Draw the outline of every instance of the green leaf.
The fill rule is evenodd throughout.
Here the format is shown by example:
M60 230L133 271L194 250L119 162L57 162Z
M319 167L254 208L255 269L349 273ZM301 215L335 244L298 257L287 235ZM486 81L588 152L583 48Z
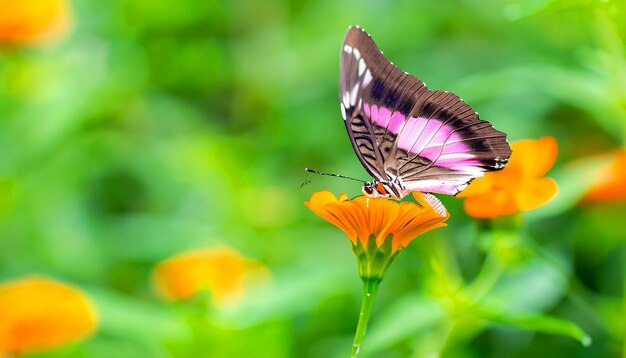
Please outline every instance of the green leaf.
M529 315L507 314L498 314L488 317L488 320L493 323L509 326L526 330L547 333L569 337L578 340L582 345L586 347L591 345L592 341L591 337L581 328L576 324L568 320L556 317L544 315Z

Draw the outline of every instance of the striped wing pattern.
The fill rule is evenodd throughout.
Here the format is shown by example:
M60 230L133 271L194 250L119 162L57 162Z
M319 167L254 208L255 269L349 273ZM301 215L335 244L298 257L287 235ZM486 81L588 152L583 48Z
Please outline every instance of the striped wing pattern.
M346 36L341 53L340 74L340 101L343 118L355 152L367 171L378 181L397 184L404 192L417 191L455 195L468 185L470 181L488 171L498 170L504 167L511 153L505 134L492 127L491 123L480 119L475 111L454 94L443 91L430 91L421 80L401 70L388 61L367 33L359 27L351 27Z

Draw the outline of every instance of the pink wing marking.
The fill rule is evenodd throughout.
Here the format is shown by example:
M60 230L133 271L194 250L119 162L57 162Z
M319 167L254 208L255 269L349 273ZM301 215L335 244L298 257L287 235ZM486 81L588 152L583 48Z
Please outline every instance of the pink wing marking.
M367 103L363 103L363 109L366 116L366 117L371 118L370 105Z
M391 113L389 109L363 103L364 112L371 122L392 132L399 135L397 139L397 147L408 152L413 153L433 161L435 165L449 168L456 171L477 172L476 166L482 165L471 152L470 148L462 142L462 138L458 133L454 133L452 126L444 124L440 120L420 117L410 117L406 120L406 116L399 112Z
M475 173L482 170L475 167L483 165L482 164L471 151L470 147L461 142L462 138L458 133L454 133L452 126L444 124L439 120L419 117L418 118L410 117L407 122L415 121L418 124L414 124L410 131L402 131L399 136L398 143L399 148L418 155L433 161L435 165L444 167L461 172Z
M423 153L427 146L438 147L442 146L452 131L448 126L442 125L441 121L434 119L429 119L418 117L417 120L425 123L424 129L418 136L407 139L407 141L413 141L413 145L409 148L400 148L431 159L432 155L429 156L430 153ZM440 150L437 154L441 152Z
M395 112L391 117L390 125L386 128L393 133L396 134L400 131L403 126L405 122L406 116L399 112Z
M407 121L403 129L400 133L398 139L397 137L398 148L408 151L410 151L417 139L423 131L426 125L427 121L425 120L421 120L418 118L410 117Z
M381 127L385 128L392 133L397 134L400 130L405 122L406 116L399 112L395 112L392 114L387 108L383 107L379 107L375 105L370 105L364 102L364 111L367 117L369 117L371 121Z
M379 107L378 110L378 115L377 122L380 127L385 128L386 128L389 123L391 115L391 113L387 108L383 107Z

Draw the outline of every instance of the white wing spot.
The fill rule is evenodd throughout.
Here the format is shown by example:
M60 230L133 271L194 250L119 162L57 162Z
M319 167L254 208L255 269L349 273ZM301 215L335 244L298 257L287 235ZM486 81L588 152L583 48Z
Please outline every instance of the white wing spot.
M356 98L359 87L359 83L357 83L353 88L350 94L350 103L353 107L356 103Z
M361 58L358 65L359 66L358 71L359 76L361 76L365 70L366 66L366 65L363 59Z
M349 94L348 92L344 92L344 94L342 98L343 106L347 108L350 106L349 99Z
M368 68L365 73L365 75L363 81L363 85L364 87L368 85L371 81L372 80L372 76L370 71Z
M348 45L344 45L344 52L348 53L352 53L352 49L353 49L352 47Z
M344 120L345 121L347 117L346 114L346 110L343 104L344 103L340 103L341 110L342 114L342 116Z
M355 48L353 51L353 54L358 61L361 57L360 51L359 50Z

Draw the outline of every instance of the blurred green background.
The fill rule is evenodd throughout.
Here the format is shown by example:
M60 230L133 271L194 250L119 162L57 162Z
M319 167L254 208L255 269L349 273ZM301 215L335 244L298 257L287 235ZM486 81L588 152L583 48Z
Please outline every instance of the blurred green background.
M623 1L567 0L343 1L209 1L84 0L70 2L75 24L66 38L52 45L0 49L0 281L36 272L81 286L95 300L102 322L93 338L36 357L348 357L358 315L361 289L351 248L343 233L310 212L303 204L316 189L360 195L359 184L327 177L308 177L312 182L302 188L304 167L367 178L350 145L339 110L337 89L340 47L349 25L358 24L367 30L393 63L424 80L430 88L455 92L512 140L553 136L559 141L559 161L548 175L559 182L560 195L548 205L525 215L518 231L490 227L465 215L461 199L443 199L452 214L447 226L418 238L396 261L382 284L362 350L362 357L556 357L626 357L626 204L578 205L578 200L592 183L597 160L575 161L626 145L626 5ZM166 303L157 296L149 281L153 265L184 250L225 244L269 267L273 280L234 309L205 312L193 303ZM492 259L502 264L498 280L476 297L474 283ZM590 346L581 345L582 329L594 340Z

